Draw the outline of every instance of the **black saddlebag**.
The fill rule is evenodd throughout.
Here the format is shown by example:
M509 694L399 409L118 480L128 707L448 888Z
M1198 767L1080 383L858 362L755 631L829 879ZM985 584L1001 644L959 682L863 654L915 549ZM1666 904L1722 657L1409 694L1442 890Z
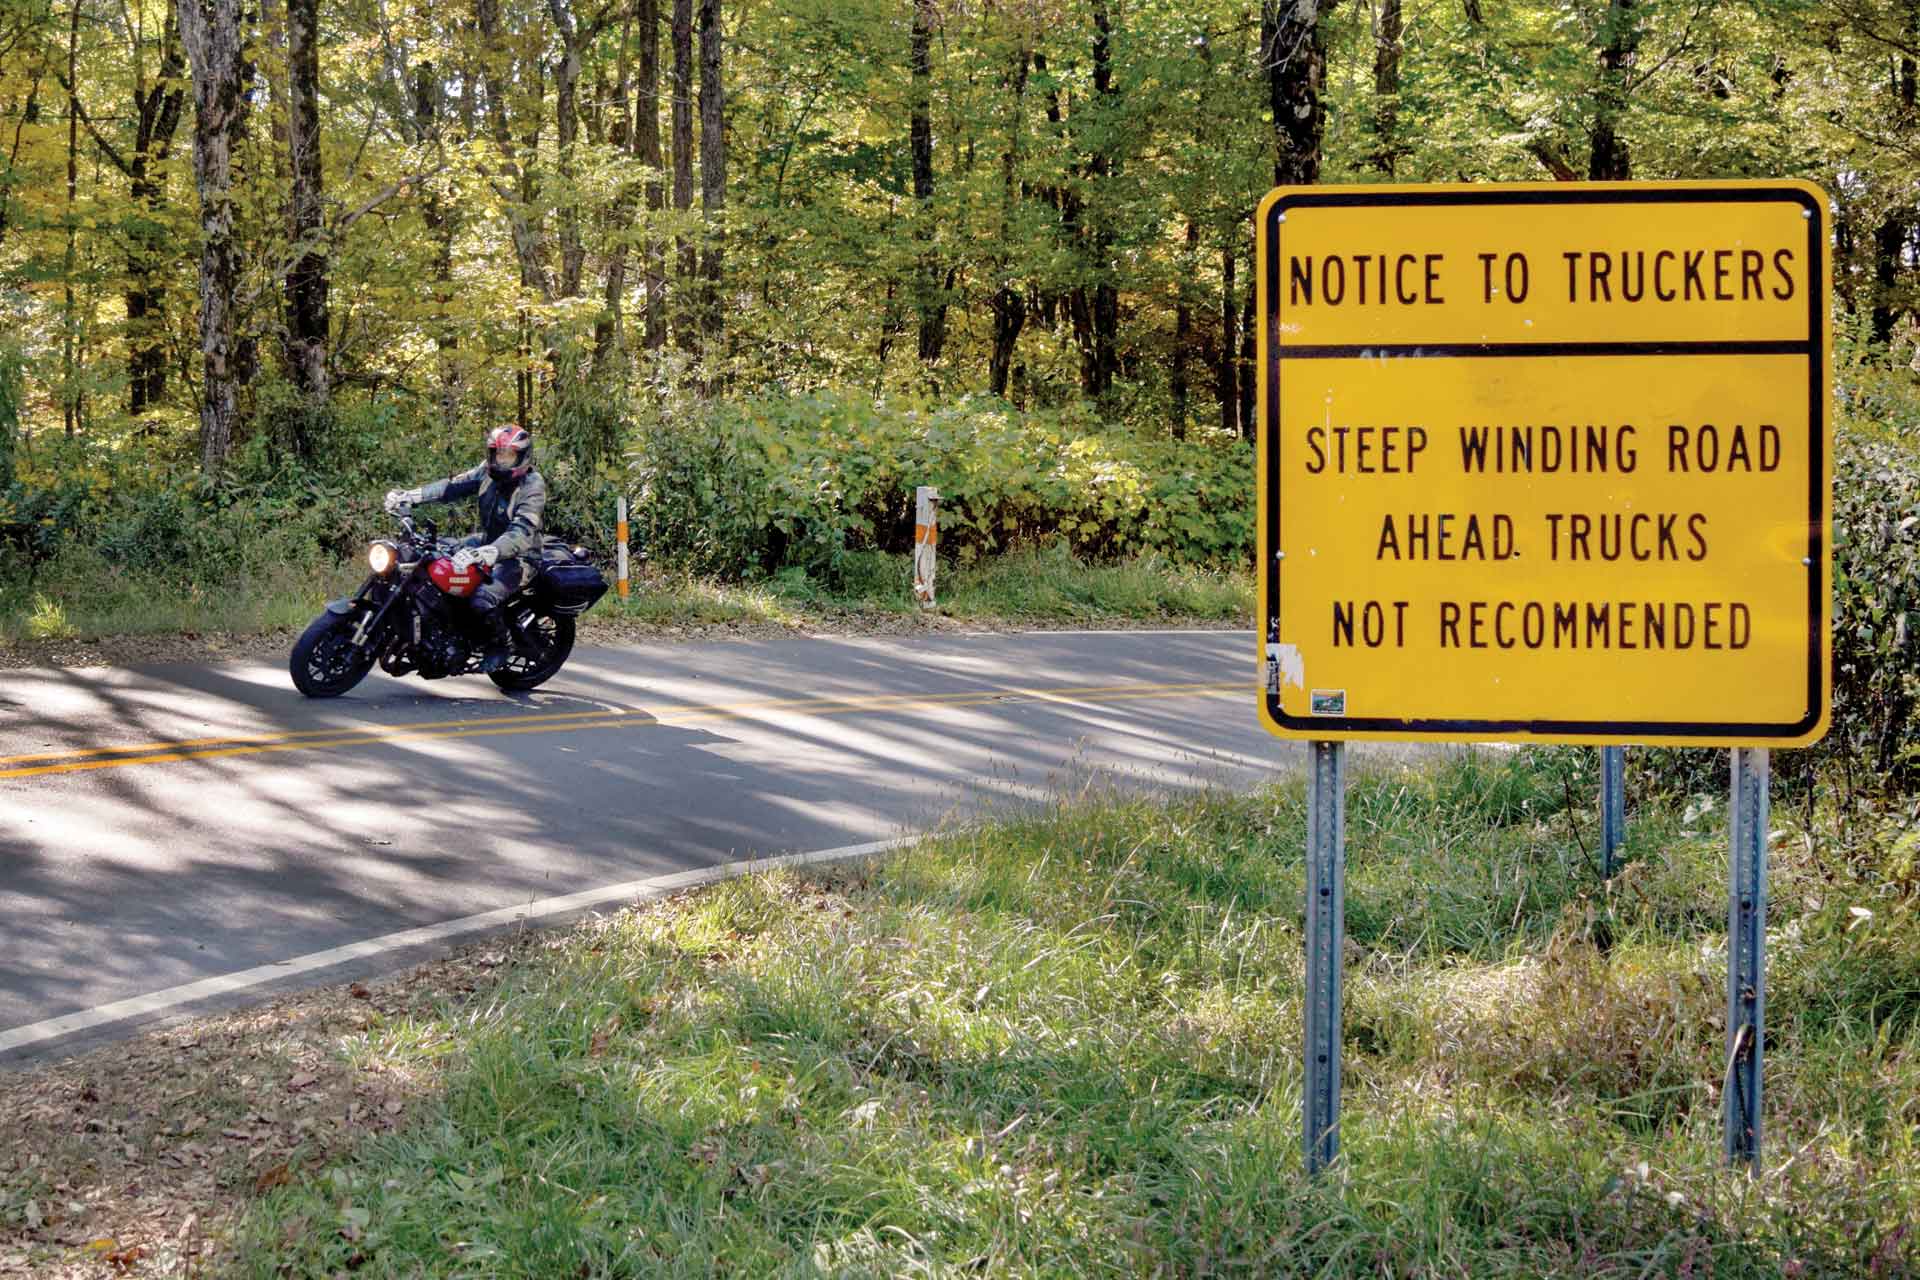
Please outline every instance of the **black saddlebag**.
M544 559L534 591L554 614L566 616L575 616L585 612L607 592L609 584L599 569L585 559L568 555Z

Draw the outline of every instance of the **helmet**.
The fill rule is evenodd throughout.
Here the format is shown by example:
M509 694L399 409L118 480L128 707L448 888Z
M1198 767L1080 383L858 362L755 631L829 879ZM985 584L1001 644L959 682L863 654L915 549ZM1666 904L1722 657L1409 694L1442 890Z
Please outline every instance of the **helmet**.
M486 463L489 473L495 481L509 484L518 482L531 469L533 460L533 441L531 433L515 424L509 423L494 427L486 436Z

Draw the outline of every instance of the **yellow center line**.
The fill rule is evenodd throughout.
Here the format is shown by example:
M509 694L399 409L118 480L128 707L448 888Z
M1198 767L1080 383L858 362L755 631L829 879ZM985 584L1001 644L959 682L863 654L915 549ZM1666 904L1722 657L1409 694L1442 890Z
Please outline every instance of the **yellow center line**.
M638 709L608 708L594 711L437 722L414 726L350 726L267 735L198 739L115 747L86 748L1 758L0 779L28 777L238 756L428 740L653 725L671 726L789 712L824 715L920 706L974 706L1022 699L1116 701L1195 694L1245 692L1248 681L979 690L945 695L903 694L768 700L667 710L654 715ZM25 763L58 758L59 763Z

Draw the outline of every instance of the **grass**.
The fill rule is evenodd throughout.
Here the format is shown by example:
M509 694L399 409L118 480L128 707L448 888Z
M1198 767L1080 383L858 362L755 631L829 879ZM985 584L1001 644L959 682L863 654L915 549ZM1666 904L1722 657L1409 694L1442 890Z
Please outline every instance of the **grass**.
M1724 828L1663 803L1636 813L1626 871L1603 890L1586 862L1595 817L1567 807L1566 753L1460 754L1441 764L1360 775L1350 783L1345 1106L1338 1176L1308 1182L1299 1161L1304 806L1298 785L1163 803L1109 797L935 840L881 863L742 879L563 934L477 1002L377 1024L342 1043L349 1057L425 1082L426 1100L405 1125L314 1164L258 1199L239 1234L238 1274L251 1276L896 1275L1890 1276L1915 1274L1920 1194L1920 1031L1898 1012L1915 1000L1912 886L1863 928L1839 924L1828 908L1878 884L1900 851L1827 816L1852 851L1838 872L1818 840L1778 840L1765 1169L1751 1180L1721 1169L1718 1099L1724 993Z
M305 625L324 600L352 592L362 577L359 565L281 567L230 584L122 574L98 555L72 551L55 560L32 581L0 579L0 643L137 634L225 632L244 635ZM969 566L942 566L937 582L941 616L970 622L1019 624L1200 622L1245 624L1253 608L1252 576L1209 573L1149 558L1112 565L1088 565L1054 552L1024 552ZM848 554L833 573L813 576L795 567L758 581L726 582L661 571L641 573L626 601L611 592L585 618L588 626L629 622L661 627L753 626L804 629L840 623L910 618L919 612L912 599L910 558L873 553Z
M68 640L110 636L225 633L248 634L304 626L327 599L352 592L364 576L359 566L278 566L231 581L179 581L150 574L124 573L95 553L73 549L50 561L33 579L0 577L0 644L29 640Z

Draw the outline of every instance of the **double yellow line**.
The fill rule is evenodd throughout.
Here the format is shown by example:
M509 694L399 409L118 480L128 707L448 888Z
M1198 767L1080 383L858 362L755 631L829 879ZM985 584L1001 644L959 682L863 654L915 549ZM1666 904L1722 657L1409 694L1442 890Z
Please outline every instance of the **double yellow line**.
M978 706L1007 701L1100 702L1251 691L1251 681L1004 688L949 694L903 694L767 700L682 708L652 713L635 708L606 708L580 712L501 716L403 726L343 726L272 734L228 736L73 749L0 757L0 780L281 752L321 750L408 741L646 726L675 726L705 722L758 718L787 713L821 716L913 708Z

